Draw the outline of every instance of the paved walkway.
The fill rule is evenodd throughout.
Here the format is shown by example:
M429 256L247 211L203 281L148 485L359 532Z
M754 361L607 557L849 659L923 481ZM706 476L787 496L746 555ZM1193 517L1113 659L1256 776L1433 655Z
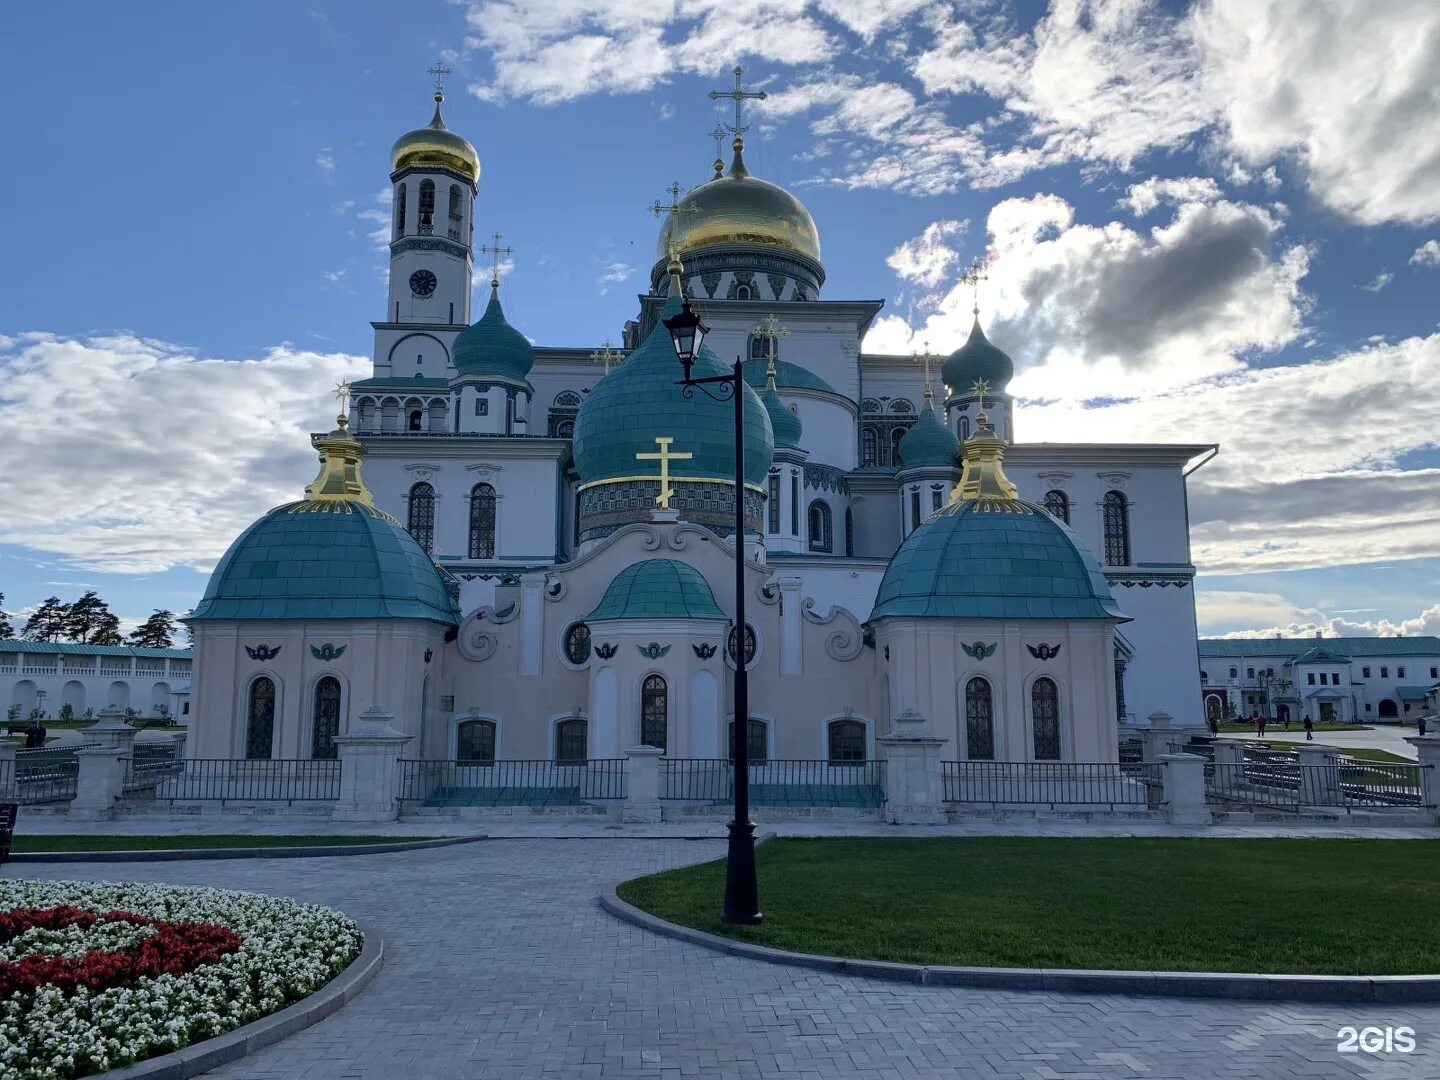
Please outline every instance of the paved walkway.
M723 845L711 840L496 840L449 849L335 859L11 867L33 877L144 880L259 890L332 905L382 928L387 952L386 966L361 998L315 1027L210 1075L235 1080L549 1080L802 1077L808 1080L981 1077L1017 1080L1206 1080L1325 1080L1336 1077L1419 1078L1440 1076L1440 1007L1352 1007L1068 995L917 987L798 970L724 955L635 929L600 912L593 899L601 882L719 856ZM1336 1031L1344 1025L1414 1027L1419 1046L1413 1055L1337 1054Z

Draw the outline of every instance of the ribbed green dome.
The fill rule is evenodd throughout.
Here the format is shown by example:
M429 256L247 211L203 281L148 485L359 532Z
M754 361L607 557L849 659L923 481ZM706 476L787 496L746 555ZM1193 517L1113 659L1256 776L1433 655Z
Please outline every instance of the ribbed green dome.
M434 562L394 518L360 502L348 500L306 501L277 506L244 531L219 561L191 618L197 620L244 619L329 619L414 618L454 625L461 621Z
M803 430L803 424L798 415L785 405L776 391L767 389L761 395L761 399L769 416L775 448L783 447L794 448L799 446Z
M932 407L923 409L917 422L902 438L899 444L899 452L903 468L912 468L928 466L954 466L958 465L959 439L944 423Z
M628 566L613 579L597 608L586 617L587 622L608 619L637 619L676 618L722 620L726 618L716 603L712 591L703 576L691 566L673 559L655 558Z
M498 376L520 381L526 380L534 362L534 350L528 339L506 321L498 296L498 288L492 286L492 294L486 309L480 320L463 330L456 338L452 349L453 361L459 376L488 377Z
M1003 509L992 503L973 500L949 504L928 518L908 536L890 562L878 591L871 620L889 616L910 617L1005 619L1110 619L1128 621L1118 608L1099 565L1070 530L1042 508L1029 503L1011 503L1019 509Z
M730 400L716 401L697 388L688 399L675 384L682 374L667 329L659 321L643 344L594 386L578 411L572 444L576 468L583 484L628 477L659 475L657 461L636 459L637 453L656 453L656 437L672 437L671 453L691 453L691 459L670 462L671 476L734 480L734 407ZM745 387L745 479L748 484L762 487L773 459L773 438L768 413L753 390ZM727 374L730 370L708 347L701 347L691 377L698 378ZM667 318L681 311L679 297L669 300L661 317Z
M775 363L777 372L777 386L781 388L814 390L834 394L839 393L822 378L800 365L777 359ZM766 386L768 364L766 360L753 359L743 362L743 374L747 382L758 390Z
M945 384L956 392L967 393L978 379L986 379L991 391L1003 391L1014 374L1014 363L1007 354L989 342L982 330L977 316L966 343L945 360L942 370L942 377Z

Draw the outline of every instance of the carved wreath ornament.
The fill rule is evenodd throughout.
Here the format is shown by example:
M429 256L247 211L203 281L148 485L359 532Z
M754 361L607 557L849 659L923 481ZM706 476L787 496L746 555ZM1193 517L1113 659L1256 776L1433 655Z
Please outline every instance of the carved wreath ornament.
M993 655L998 648L998 642L987 645L981 641L977 640L970 644L962 644L962 650L968 655L977 660L987 659Z
M327 662L337 660L343 655L348 646L344 645L336 646L327 642L320 646L311 645L310 650L315 659Z
M282 646L271 647L266 644L261 644L255 647L245 646L245 650L248 656L253 660L264 662L276 658L281 650Z
M658 642L653 641L644 646L636 645L641 655L653 660L664 657L671 649L670 645L661 646Z
M1044 643L1037 645L1027 645L1028 650L1035 658L1043 661L1047 661L1056 657L1061 650L1062 644L1051 645Z

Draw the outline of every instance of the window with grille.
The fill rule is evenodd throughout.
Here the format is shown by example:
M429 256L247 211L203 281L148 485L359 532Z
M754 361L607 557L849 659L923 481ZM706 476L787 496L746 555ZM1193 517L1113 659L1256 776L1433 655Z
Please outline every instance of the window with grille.
M967 681L965 693L966 709L966 752L968 760L994 760L993 692L987 679L976 676Z
M590 627L581 621L572 625L567 630L565 636L565 651L567 659L574 665L579 666L585 664L590 657L592 644Z
M750 762L762 762L768 759L767 732L767 723L763 720L751 718L748 725L747 736L747 757ZM734 755L735 722L731 720L728 726L727 757L733 761Z
M493 721L480 719L463 721L457 728L457 760L461 761L489 763L495 761L496 737L496 726Z
M832 549L832 520L829 505L819 499L810 504L808 513L809 529L808 550L829 553Z
M495 489L491 484L481 482L472 488L470 503L469 542L469 559L493 559L496 553L497 498Z
M1052 517L1067 524L1070 522L1070 507L1069 500L1065 492L1057 489L1052 489L1045 494L1044 501L1044 508Z
M434 182L428 179L422 181L419 186L419 196L418 209L419 213L418 232L422 234L433 234L433 227L436 195Z
M748 622L745 628L745 660L747 668L754 661L757 645L757 641L754 629ZM727 653L733 663L736 658L736 631L733 625L729 629L727 640Z
M335 759L338 753L333 739L339 734L341 690L338 680L332 676L325 676L318 681L315 688L312 715L312 740L311 757L317 759Z
M272 750L276 698L274 682L267 677L262 676L255 679L251 684L248 696L245 755L248 760L263 760L271 758Z
M865 426L861 432L861 466L874 466L879 464L878 445L878 436L873 427Z
M1060 760L1060 743L1058 688L1053 680L1042 676L1031 685L1031 705L1034 748L1034 759L1039 760Z
M854 720L834 720L828 726L828 761L836 762L864 761L866 757L866 737L865 726L862 722Z
M433 487L428 482L419 482L411 487L409 500L407 529L423 550L428 554L433 553L434 533L434 507L435 495Z
M559 762L576 763L586 761L588 756L588 722L582 718L576 717L558 723L555 728L555 760Z
M397 238L403 236L405 232L407 199L407 185L402 183L397 192L395 202L395 219L394 234Z
M1128 503L1124 494L1118 491L1109 491L1103 498L1103 515L1105 558L1107 565L1125 566L1130 564L1130 534L1128 516Z
M643 681L641 697L641 744L667 750L668 718L668 689L665 679L658 675L650 675Z
M767 528L769 533L776 536L780 531L780 479L778 474L772 474L768 476L767 495Z

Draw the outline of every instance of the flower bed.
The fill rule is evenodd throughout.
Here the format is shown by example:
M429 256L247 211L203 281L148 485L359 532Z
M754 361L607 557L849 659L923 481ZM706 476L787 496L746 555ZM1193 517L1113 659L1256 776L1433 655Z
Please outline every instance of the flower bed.
M225 1033L317 991L358 956L363 938L353 922L335 911L282 898L204 888L110 883L0 881L0 1080L60 1080L105 1071Z

